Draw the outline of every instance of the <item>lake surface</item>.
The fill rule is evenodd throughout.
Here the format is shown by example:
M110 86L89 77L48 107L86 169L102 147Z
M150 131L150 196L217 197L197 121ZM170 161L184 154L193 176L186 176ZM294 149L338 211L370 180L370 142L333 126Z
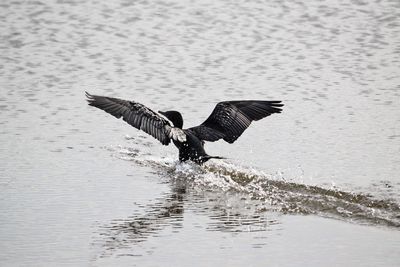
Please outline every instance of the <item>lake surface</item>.
M1 266L400 266L400 1L392 1L280 1L97 1L6 1L0 3L0 260ZM224 142L208 143L205 148L209 154L223 156L227 160L214 160L201 167L188 163L178 163L176 147L163 146L151 137L97 109L87 106L84 91L137 101L155 110L177 109L183 113L186 128L204 122L218 101L245 99L283 100L283 112L254 123L233 145Z

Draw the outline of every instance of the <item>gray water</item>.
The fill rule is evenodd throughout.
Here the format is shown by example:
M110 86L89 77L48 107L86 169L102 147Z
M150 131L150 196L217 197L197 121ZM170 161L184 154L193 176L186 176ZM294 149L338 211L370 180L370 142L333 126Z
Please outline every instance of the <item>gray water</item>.
M1 266L400 266L400 1L390 1L227 1L7 1L0 2L0 260ZM254 123L232 146L222 141L206 145L208 154L224 156L229 159L210 162L202 167L177 162L177 148L161 146L156 140L99 110L87 106L84 96L85 89L91 93L135 100L155 110L175 109L182 111L187 128L202 123L219 101L238 99L282 100L285 105L283 112Z

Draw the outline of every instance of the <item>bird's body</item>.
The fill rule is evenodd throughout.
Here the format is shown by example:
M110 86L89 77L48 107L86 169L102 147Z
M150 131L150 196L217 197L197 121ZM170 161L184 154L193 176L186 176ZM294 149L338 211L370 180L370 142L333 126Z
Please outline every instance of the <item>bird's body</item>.
M151 135L158 140L164 145L168 145L172 141L179 150L179 161L185 161L190 160L200 164L205 162L212 158L220 159L221 157L208 155L204 148L204 141L208 141L212 142L222 139L229 143L233 143L248 127L253 120L258 120L275 113L280 113L283 105L280 101L261 101L257 100L227 101L218 103L209 117L201 125L185 129L183 129L183 120L181 114L177 111L158 112L168 119L167 120L155 112L141 104L133 101L128 101L116 98L92 95L86 92L89 104L103 110L117 118L121 118L134 127L143 131ZM171 121L172 125L168 122Z
M181 161L185 161L190 160L201 163L207 161L209 157L205 151L204 146L204 142L203 142L191 131L186 129L184 132L186 136L186 142L173 141L175 145L179 150L179 160Z

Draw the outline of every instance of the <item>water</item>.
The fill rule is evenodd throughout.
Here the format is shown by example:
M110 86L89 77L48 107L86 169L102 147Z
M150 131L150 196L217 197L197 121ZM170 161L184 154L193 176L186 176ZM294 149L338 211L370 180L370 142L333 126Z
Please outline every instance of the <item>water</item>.
M398 1L189 1L3 1L0 5L0 243L0 262L5 266L111 266L214 266L218 265L241 266L398 266L400 243L400 108L400 38L400 5ZM87 106L84 99L85 89L91 93L132 99L157 110L175 109L182 111L187 127L199 124L208 116L217 102L232 99L284 100L284 112L255 123L232 145L222 142L207 144L208 154L229 157L223 161L213 161L203 167L177 163L177 150L172 146L164 147L150 137L98 110Z

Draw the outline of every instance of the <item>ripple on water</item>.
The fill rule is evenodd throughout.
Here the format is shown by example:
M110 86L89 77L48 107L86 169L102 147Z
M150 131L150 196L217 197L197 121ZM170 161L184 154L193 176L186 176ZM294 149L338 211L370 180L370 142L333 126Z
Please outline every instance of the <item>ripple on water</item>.
M295 214L306 215L313 214L318 216L332 218L354 223L394 227L400 228L400 207L397 203L388 199L377 199L368 194L348 192L337 189L330 189L285 181L282 177L267 174L254 168L249 168L222 161L214 161L201 166L191 163L180 163L168 157L161 158L140 152L140 149L129 147L104 147L117 157L150 168L157 173L171 185L171 192L165 194L146 205L138 204L139 209L127 218L116 219L106 224L98 225L96 231L98 235L92 244L101 246L103 250L102 257L106 256L129 249L131 254L134 250L129 248L147 240L152 237L160 237L166 228L170 228L170 232L179 233L183 229L185 211L207 216L208 220L205 225L193 221L193 227L212 232L242 233L271 231L277 235L281 229L280 214ZM252 248L262 248L267 244L260 235L254 237ZM399 186L387 181L382 181L380 185L373 185L389 190ZM139 251L136 256L143 256Z
M129 160L142 165L149 166L158 170L175 183L184 183L186 190L201 191L210 191L222 193L226 193L232 197L252 201L251 207L257 212L264 211L276 211L284 213L311 214L364 224L383 225L393 227L400 227L400 206L396 201L385 198L381 199L376 196L364 193L347 192L336 188L331 189L285 181L283 177L268 174L253 168L248 168L224 161L211 161L202 167L191 163L179 163L167 158L159 158L148 155L142 155L139 149L125 148L117 150L117 156L125 160ZM394 185L388 181L383 181L378 188L384 188L386 193L381 195L388 196ZM372 191L378 193L379 189Z

